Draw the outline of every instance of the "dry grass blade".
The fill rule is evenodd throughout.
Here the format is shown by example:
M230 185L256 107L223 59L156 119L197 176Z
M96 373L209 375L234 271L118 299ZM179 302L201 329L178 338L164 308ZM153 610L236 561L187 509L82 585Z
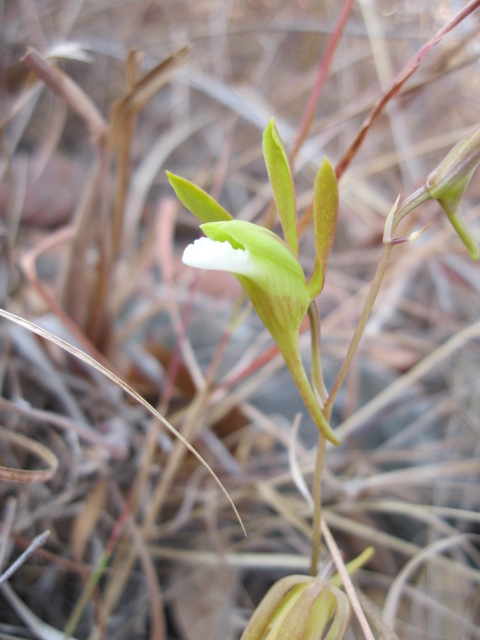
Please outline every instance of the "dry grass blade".
M155 94L172 79L178 68L182 66L187 60L190 50L189 46L184 46L169 56L164 60L153 68L138 81L134 83L133 88L118 102L116 107L120 113L124 113L132 111L136 113L142 110Z
M115 191L114 216L112 230L113 256L117 256L122 237L124 209L126 201L131 171L131 151L137 118L140 112L162 87L169 82L177 70L187 59L189 48L183 47L168 57L137 81L137 77L139 70L139 56L137 50L131 50L127 62L127 92L114 106L112 119L109 134L109 143L116 150L117 158L117 182Z
M107 130L107 124L97 108L83 90L69 77L49 62L33 49L29 49L23 59L23 60L32 70L42 80L58 95L66 101L70 108L80 116L85 122L96 140L101 140L105 137Z
M356 615L361 627L366 640L375 640L362 608L350 577L344 563L339 549L324 519L321 520L321 530L333 559L338 573L339 573L353 610Z
M127 454L125 446L116 444L111 442L100 433L88 425L80 422L76 422L66 417L54 412L37 409L21 404L17 404L0 397L0 410L11 414L20 415L29 420L48 423L67 432L71 431L77 434L82 440L96 445L108 452L113 459L123 459Z
M88 354L52 334L48 331L16 315L0 309L0 315L33 333L55 344L75 357L81 360L94 368L115 384L142 406L152 415L157 419L183 444L208 471L219 487L232 507L244 534L246 535L246 531L237 509L228 493L218 477L207 463L197 451L164 417L130 386L113 373L107 369Z
M0 570L4 567L8 551L9 542L13 524L17 506L17 502L15 498L9 497L5 504L2 515L2 524L0 532Z
M338 437L343 440L363 425L366 421L391 402L409 389L424 376L440 365L447 357L480 335L480 322L476 322L458 332L447 341L427 356L404 375L399 378L365 405L342 424L337 430Z
M84 502L81 510L75 518L71 534L71 544L74 556L79 563L82 560L89 540L94 532L97 523L104 509L107 498L107 483L105 480L98 483L87 497Z
M170 154L183 142L202 129L211 120L203 115L193 117L189 122L172 126L168 132L153 143L146 153L133 174L127 199L125 205L125 237L132 237L134 229L138 228L147 198L148 193L162 165Z
M393 632L382 618L381 613L370 599L358 589L356 592L366 616L370 623L377 633L379 640L400 640L398 636Z
M290 469L293 481L300 494L302 495L310 509L313 511L313 498L301 470L297 456L296 441L301 419L301 415L297 414L291 428L291 433L288 451L288 456Z
M66 639L64 633L45 623L32 612L22 601L8 584L1 585L1 592L9 602L19 616L36 637L40 640L76 640L71 635Z
M97 162L92 165L89 175L83 186L82 195L73 214L73 231L68 253L68 258L63 271L63 285L61 295L61 300L66 316L79 326L83 326L85 322L86 311L89 305L89 289L88 285L89 273L86 268L88 251L91 244L95 228L96 201L102 176L101 164Z
M0 467L0 480L11 482L24 484L31 483L41 483L46 482L52 478L55 474L59 465L59 461L55 454L44 445L30 438L0 427L0 440L4 440L21 448L39 458L47 465L47 469L37 470L18 469L7 467Z
M134 519L131 515L127 515L126 520L126 525L134 543L146 577L150 602L151 616L151 629L150 640L164 640L166 636L166 625L161 592L157 573L153 561L152 553L146 544L145 540ZM124 510L126 507L120 493L114 484L113 489L114 498L121 504Z
M468 460L446 461L440 463L427 465L421 465L409 467L398 470L382 473L378 473L372 477L359 480L353 480L346 483L345 488L350 495L356 495L372 493L378 491L383 492L396 486L420 485L431 482L436 479L452 477L466 477L469 475L477 476L480 472L480 460Z
M467 535L461 534L437 541L423 549L405 565L393 582L384 605L383 612L383 618L387 624L394 628L401 597L407 582L417 569L424 563L435 558L440 554L448 549L458 546L463 546L468 539L480 540L478 535Z
M46 531L34 539L29 546L21 555L0 577L0 585L3 585L18 569L38 548L44 545L46 541L50 534L50 531Z

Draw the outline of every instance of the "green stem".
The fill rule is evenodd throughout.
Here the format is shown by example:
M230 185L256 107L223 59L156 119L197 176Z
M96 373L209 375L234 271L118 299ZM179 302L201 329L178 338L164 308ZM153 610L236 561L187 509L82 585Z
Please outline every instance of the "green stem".
M468 250L470 255L473 260L478 260L480 257L480 253L479 246L474 235L472 233L466 223L460 210L456 210L448 207L446 203L443 203L443 208L453 228Z
M382 282L393 245L390 243L386 243L383 248L383 252L368 294L363 307L360 318L351 341L346 355L328 398L325 404L324 412L326 416L330 416L334 402L343 383L347 374L348 370L357 351L367 323L370 316Z
M336 445L340 443L338 438L330 426L322 405L313 390L305 370L302 362L299 344L299 339L297 334L293 334L287 337L286 335L282 336L282 345L278 339L276 341L279 346L281 353L306 407L319 430L329 441Z
M321 361L321 345L320 341L321 333L320 315L316 301L312 300L308 309L308 313L310 325L311 341L311 375L312 385L314 392L317 396L322 407L325 405L328 395L323 376Z
M314 506L312 527L313 527L310 571L310 575L316 576L318 571L318 565L322 546L321 525L322 503L322 477L326 448L326 439L321 432L318 437L317 452L314 471L313 484L313 502ZM320 315L316 301L312 300L308 309L311 337L311 377L313 390L321 403L322 407L324 406L328 396L324 381L321 363L321 348ZM326 416L327 420L330 416Z

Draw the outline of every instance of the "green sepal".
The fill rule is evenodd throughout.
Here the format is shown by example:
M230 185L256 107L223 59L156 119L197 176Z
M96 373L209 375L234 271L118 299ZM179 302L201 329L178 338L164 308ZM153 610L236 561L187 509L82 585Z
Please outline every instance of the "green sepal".
M233 218L218 202L202 189L193 183L186 179L167 171L166 174L170 184L174 190L181 203L203 223L232 220Z
M480 249L477 240L467 225L463 216L461 208L462 200L469 183L474 172L474 169L460 180L448 188L441 191L434 189L433 192L438 194L433 196L431 188L427 190L431 197L436 199L441 206L454 229L468 250L471 258L478 261L480 257Z
M336 611L337 605L335 597L328 588L324 588L314 602L311 610L308 627L304 635L303 640L318 640L324 636L324 632L331 619L334 617Z
M278 213L280 218L285 240L294 253L298 256L298 234L294 184L287 155L273 118L269 122L263 134L263 153Z
M315 177L313 203L313 212L315 243L315 263L313 272L307 283L307 286L311 300L317 297L322 290L324 285L327 264L334 240L336 230L338 214L338 187L334 168L325 157Z
M347 595L318 578L297 575L284 578L274 584L257 607L242 635L240 640L322 640L336 640L344 637L351 617L351 609Z
M267 634L268 640L302 640L304 630L309 618L304 615L304 607L300 604L313 581L309 583L298 584L289 591L284 597L273 617L272 622Z
M250 619L241 637L241 640L260 640L265 638L267 631L283 608L284 604L282 600L288 592L292 590L296 585L309 583L313 580L309 576L301 575L292 575L281 579L275 583L269 590L255 610Z
M247 273L235 273L263 323L270 332L282 351L284 344L291 342L291 336L297 336L302 321L308 310L309 300L304 274L300 264L288 246L277 236L267 229L245 221L231 220L233 221L202 224L201 228L207 237L218 242L227 242L235 249L247 250L249 254L249 268Z

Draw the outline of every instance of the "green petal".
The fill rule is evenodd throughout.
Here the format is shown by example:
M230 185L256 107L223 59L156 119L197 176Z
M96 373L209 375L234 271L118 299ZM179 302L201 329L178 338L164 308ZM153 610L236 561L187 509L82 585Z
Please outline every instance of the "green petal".
M167 171L166 174L170 184L174 190L178 198L186 208L204 223L232 220L232 216L207 193L199 187L186 179Z
M235 249L242 249L248 251L250 266L248 274L241 270L235 274L245 291L260 318L281 349L285 341L290 342L292 336L297 336L300 325L308 310L309 298L303 271L299 263L287 245L276 235L263 227L244 221L208 223L201 226L206 236L212 240L219 242L227 242Z
M315 298L323 288L328 258L333 244L336 230L338 214L338 188L334 169L325 157L317 173L314 186L313 209L315 241L316 256L314 270L307 284L311 299Z
M263 152L269 178L272 186L274 198L281 222L285 240L296 255L298 255L298 237L294 185L287 155L272 117L263 133Z
M201 228L207 237L217 241L229 242L234 249L248 249L251 253L278 264L281 269L290 271L298 277L301 281L305 282L304 274L300 264L290 249L276 234L265 228L246 221L233 220L226 222L215 222L203 224Z

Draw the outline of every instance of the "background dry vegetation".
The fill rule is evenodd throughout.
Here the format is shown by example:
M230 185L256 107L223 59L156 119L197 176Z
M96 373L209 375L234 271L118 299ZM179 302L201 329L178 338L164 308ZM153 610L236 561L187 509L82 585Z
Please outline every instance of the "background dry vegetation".
M152 415L91 366L6 319L0 324L1 465L41 473L1 485L0 563L6 571L40 533L51 533L3 584L0 593L0 637L55 639L67 632L78 638L237 639L250 614L272 582L286 574L309 571L311 508L298 487L300 472L311 485L316 432L268 335L245 303L232 276L197 272L180 264L181 251L198 233L196 221L173 198L164 173L166 168L200 183L237 217L260 222L271 198L261 154L261 132L272 114L288 147L293 143L341 6L333 0L139 1L5 0L1 6L1 294L3 307L38 324L89 353L129 383L185 435L216 472L234 500L249 535L245 539L230 505L204 468ZM362 347L335 408L334 421L343 437L341 446L328 452L324 482L325 517L347 562L371 544L376 556L354 579L400 638L480 638L479 449L480 274L434 202L415 212L405 232L433 223L417 243L397 247ZM373 126L341 182L339 229L320 306L326 383L331 383L345 352L381 250L384 219L399 192L405 196L419 186L445 152L479 120L479 14L475 12L440 42ZM356 1L337 47L308 138L295 162L297 195L301 211L309 204L316 169L323 155L338 163L376 99L400 69L465 3L454 1ZM465 204L469 223L478 233L480 181L474 178ZM312 265L313 246L307 230L300 252L307 272ZM137 82L173 53L174 57L143 84ZM303 416L294 442L293 425L298 410ZM349 638L363 638L354 621ZM11 432L30 438L12 442ZM46 87L49 74L60 86ZM333 571L326 554L323 571Z

